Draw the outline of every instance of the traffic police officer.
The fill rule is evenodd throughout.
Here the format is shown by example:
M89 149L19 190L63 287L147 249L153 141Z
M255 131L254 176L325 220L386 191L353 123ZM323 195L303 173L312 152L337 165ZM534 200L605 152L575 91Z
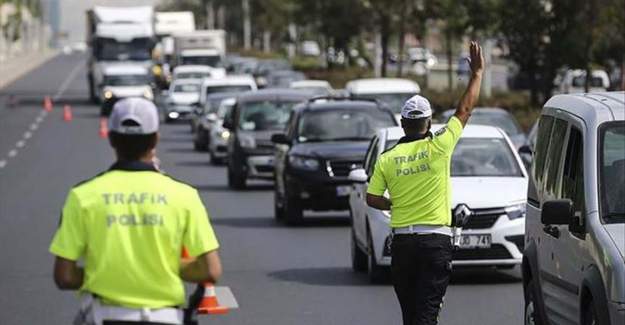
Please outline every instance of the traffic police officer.
M444 127L434 134L430 133L432 111L428 100L417 95L409 99L403 106L401 123L405 133L396 146L382 154L375 166L367 193L367 204L376 209L391 210L392 244L392 263L391 268L393 285L401 307L404 325L425 325L436 324L451 272L452 246L452 233L450 167L452 154L478 98L484 62L479 45L473 41L470 45L470 57L471 79L455 113ZM385 190L389 195L389 199L384 196Z
M215 282L221 274L221 263L217 252L218 243L197 190L158 171L154 165L159 119L157 109L152 102L139 98L128 98L116 103L109 120L110 142L116 153L117 161L109 170L75 186L70 190L63 209L60 225L51 243L50 252L55 255L54 280L59 288L65 290L80 290L83 298L82 307L75 324L183 324L181 307L185 302L183 281L199 283L207 281ZM181 251L184 246L193 259L181 260ZM81 258L84 262L84 268L76 264Z

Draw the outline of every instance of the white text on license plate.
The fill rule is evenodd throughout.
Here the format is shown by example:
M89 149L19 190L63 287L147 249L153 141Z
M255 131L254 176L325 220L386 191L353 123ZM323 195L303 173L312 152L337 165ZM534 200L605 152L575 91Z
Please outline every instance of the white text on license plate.
M461 235L459 246L461 249L484 248L491 248L491 235L489 234L487 235Z
M351 192L351 185L343 185L341 186L337 186L336 190L337 194L337 196L346 196L350 194Z

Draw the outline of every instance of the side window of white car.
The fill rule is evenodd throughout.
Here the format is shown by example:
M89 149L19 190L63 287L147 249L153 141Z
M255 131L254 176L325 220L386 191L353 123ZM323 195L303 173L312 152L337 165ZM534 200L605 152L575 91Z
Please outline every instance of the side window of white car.
M372 139L372 140L368 149L365 160L364 168L367 173L368 176L371 177L373 173L373 169L375 164L376 159L377 161L378 144L379 142L377 136Z
M574 204L574 209L576 213L580 213L583 215L585 207L584 197L583 150L583 137L580 130L573 126L571 127L563 172L561 197L571 199Z
M540 205L542 193L543 175L547 151L550 140L551 133L554 122L554 118L552 116L544 115L540 117L536 139L537 137L535 148L535 155L532 167L528 195L528 200L531 204L533 202L536 206Z
M546 157L544 178L543 181L542 202L560 198L560 189L559 182L561 178L562 171L561 167L562 159L562 154L565 148L565 140L567 129L567 122L560 119L555 119L553 128L549 142L549 146Z

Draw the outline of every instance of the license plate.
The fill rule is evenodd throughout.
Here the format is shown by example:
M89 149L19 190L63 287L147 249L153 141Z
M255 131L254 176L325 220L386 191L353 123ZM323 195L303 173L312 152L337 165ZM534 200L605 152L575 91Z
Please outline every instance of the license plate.
M459 246L461 249L490 248L491 246L491 235L461 235L460 240Z
M352 187L350 185L346 185L344 186L337 186L336 190L337 194L337 196L348 196L351 192Z

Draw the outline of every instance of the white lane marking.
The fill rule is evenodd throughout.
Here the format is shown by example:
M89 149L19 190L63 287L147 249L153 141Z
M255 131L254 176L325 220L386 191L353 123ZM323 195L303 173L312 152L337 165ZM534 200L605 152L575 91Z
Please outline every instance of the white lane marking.
M7 161L5 160L0 160L0 168L4 168L7 164Z
M53 100L55 101L59 99L67 89L72 81L74 80L81 68L83 68L84 64L77 64L62 84L56 94L54 95Z
M17 148L23 148L25 145L25 141L23 140L21 140L17 142L16 145Z
M32 123L30 126L30 130L34 131L38 129L38 123Z
M40 123L44 120L44 116L40 116L36 118L35 121L36 123Z
M28 131L26 131L23 136L24 139L30 139L32 136L32 132Z
M11 157L11 158L16 156L18 152L16 149L11 149L13 150L9 151L8 156Z

